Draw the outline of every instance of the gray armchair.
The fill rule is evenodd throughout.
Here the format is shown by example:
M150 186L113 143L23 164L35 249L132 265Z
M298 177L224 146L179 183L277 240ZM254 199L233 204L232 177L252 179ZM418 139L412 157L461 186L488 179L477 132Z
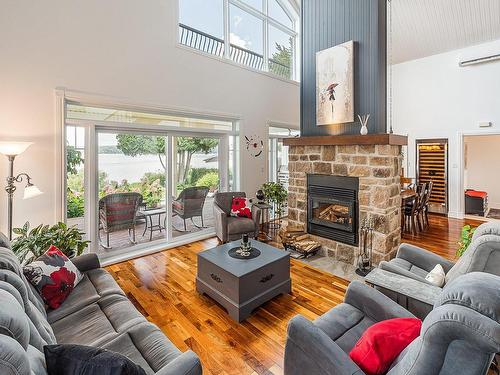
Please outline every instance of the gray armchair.
M223 243L240 239L243 234L248 234L250 237L257 238L259 232L260 214L260 210L254 206L252 206L252 219L239 217L234 217L230 216L232 200L235 197L246 197L245 192L223 192L214 194L214 210L215 228L217 236Z
M420 335L393 362L387 374L392 375L452 375L456 374L467 375L486 374L493 357L500 349L500 277L484 273L470 273L458 278L446 286L435 304L433 310L424 320ZM342 375L365 374L351 359L348 354L368 327L382 320L399 317L412 317L413 315L379 292L357 281L350 283L344 302L312 322L301 316L294 317L289 323L285 351L284 374L289 375Z

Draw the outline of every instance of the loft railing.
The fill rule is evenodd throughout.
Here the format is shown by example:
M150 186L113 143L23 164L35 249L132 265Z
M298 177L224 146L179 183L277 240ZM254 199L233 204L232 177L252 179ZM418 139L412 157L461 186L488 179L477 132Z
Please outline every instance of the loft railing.
M198 30L183 24L179 24L180 34L180 43L187 46L191 47L223 58L225 46L224 40ZM254 52L230 43L230 56L231 60L258 70L263 70L264 64L264 60L263 56ZM269 71L284 78L291 79L291 67L280 62L270 58L268 64Z

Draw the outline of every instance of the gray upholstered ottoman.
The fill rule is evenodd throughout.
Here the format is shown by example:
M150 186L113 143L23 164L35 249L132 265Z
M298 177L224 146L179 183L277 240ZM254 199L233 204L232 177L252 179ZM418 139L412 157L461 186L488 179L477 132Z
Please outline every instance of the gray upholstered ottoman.
M239 246L239 241L232 242L198 253L198 265L196 281L197 292L206 294L221 304L235 321L241 322L249 316L253 310L265 302L282 293L287 293L291 292L290 267L290 261L289 254L266 244L254 240L250 243L262 253L254 259L235 259L229 255L229 250Z

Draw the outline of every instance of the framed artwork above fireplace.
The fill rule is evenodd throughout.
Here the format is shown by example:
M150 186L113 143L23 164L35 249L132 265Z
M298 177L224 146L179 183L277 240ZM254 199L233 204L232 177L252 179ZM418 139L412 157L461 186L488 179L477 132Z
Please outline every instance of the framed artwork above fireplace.
M316 53L316 121L317 125L327 125L354 122L354 88L353 65L353 59L354 41L349 41L342 44L320 51Z

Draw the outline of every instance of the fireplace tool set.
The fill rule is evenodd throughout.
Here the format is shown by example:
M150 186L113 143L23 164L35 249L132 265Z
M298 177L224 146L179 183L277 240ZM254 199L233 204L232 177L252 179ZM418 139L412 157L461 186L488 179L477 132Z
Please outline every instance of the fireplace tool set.
M372 262L373 231L374 229L374 219L364 219L359 232L360 238L359 254L357 262L357 268L355 271L358 275L365 276L373 269Z

